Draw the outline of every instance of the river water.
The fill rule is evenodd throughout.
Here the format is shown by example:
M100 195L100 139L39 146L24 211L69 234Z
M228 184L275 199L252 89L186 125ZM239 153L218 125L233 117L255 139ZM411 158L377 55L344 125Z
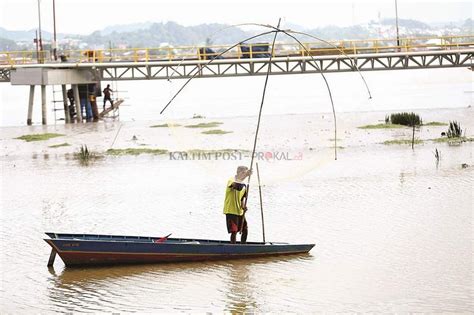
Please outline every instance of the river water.
M46 267L50 249L43 239L46 231L59 232L162 236L228 239L222 207L226 180L234 173L236 166L249 164L248 153L231 160L215 154L210 160L176 159L174 155L105 156L83 167L72 156L83 143L100 155L110 148L160 148L175 152L190 150L251 149L256 118L247 102L257 89L238 103L236 96L251 88L237 79L224 79L235 85L230 92L219 90L207 108L203 102L206 97L193 89L181 99L165 119L140 112L141 104L155 114L166 95L155 95L150 83L144 85L144 92L135 84L125 85L132 106L121 109L121 120L81 125L22 126L25 108L19 88L3 89L2 99L9 109L2 108L1 147L1 291L0 309L2 313L107 312L398 312L469 312L473 311L473 195L474 173L473 142L454 144L432 142L447 126L423 127L416 132L416 138L424 141L413 149L408 145L384 145L384 140L411 138L411 129L364 130L356 127L381 122L390 110L415 108L425 122L458 120L470 138L474 135L471 82L445 71L411 75L395 73L396 78L416 79L416 86L394 80L388 73L367 77L372 86L375 104L366 100L363 89L346 86L353 96L341 93L350 76L337 79L336 105L343 104L338 109L338 161L334 160L333 122L323 90L310 90L298 97L300 86L287 79L276 84L286 83L297 95L286 111L288 89L269 92L269 108L262 121L259 146L266 234L266 240L317 244L308 255L248 260L98 268L66 268L58 256L53 269ZM248 217L251 241L261 241L262 235L258 198L255 188L250 194ZM221 122L220 129L233 132L222 135L204 135L199 128L150 128L151 125L171 122L184 125L212 121ZM14 138L27 133L58 132L64 136L45 141L25 142ZM311 110L310 96L317 98L321 94L321 110ZM207 119L188 119L195 113L203 114ZM434 156L435 148L442 153L438 164ZM434 78L433 73L445 75L444 79ZM65 142L71 146L50 148ZM180 84L173 82L168 94ZM145 104L146 94L153 102ZM462 70L451 70L463 76Z

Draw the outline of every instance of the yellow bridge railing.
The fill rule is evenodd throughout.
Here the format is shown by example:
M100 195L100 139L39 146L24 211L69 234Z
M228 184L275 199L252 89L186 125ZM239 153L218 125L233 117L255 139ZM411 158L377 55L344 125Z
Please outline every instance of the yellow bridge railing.
M51 51L6 51L0 52L0 65L15 65L58 62L85 63L130 62L168 61L191 60L210 60L232 46L228 45L203 46L191 46L148 48L102 49L72 50L63 50L58 52L58 61L55 62ZM275 43L274 57L316 56L325 55L354 54L398 52L408 52L434 50L474 49L474 35L461 35L459 36L424 37L392 39L349 40L333 41L328 44L319 42L303 43L304 48L296 43ZM272 50L268 43L246 43L233 48L218 58L228 59L261 58L270 56Z

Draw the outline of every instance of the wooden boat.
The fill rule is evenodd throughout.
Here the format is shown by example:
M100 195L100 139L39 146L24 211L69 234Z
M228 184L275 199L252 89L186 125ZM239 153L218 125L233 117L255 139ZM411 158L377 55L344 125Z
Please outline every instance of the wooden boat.
M56 253L60 256L66 266L103 265L134 264L215 260L249 258L266 256L308 253L314 246L314 244L294 244L269 242L265 243L257 242L249 242L245 244L232 244L228 241L200 239L191 239L155 237L87 234L68 234L46 233L50 238L45 240L52 248L48 266L53 265Z

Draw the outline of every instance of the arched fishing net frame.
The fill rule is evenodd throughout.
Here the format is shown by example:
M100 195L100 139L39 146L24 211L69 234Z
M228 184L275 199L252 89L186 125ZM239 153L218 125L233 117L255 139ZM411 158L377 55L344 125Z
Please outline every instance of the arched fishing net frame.
M269 65L266 77L261 107L263 103L266 87L271 66L271 61L274 55L274 49L276 37L278 33L282 33L296 42L305 52L310 58L315 68L321 75L325 83L328 93L330 99L334 122L334 157L337 161L337 119L335 110L335 106L330 85L323 71L319 66L316 60L308 49L296 35L301 35L306 36L331 46L349 59L353 68L358 72L367 90L370 99L372 98L369 86L353 58L349 56L341 49L328 41L307 33L297 31L280 29L279 23L277 27L271 25L255 23L243 23L226 27L213 34L216 34L230 28L242 26L257 26L272 30L252 36L240 41L217 54L205 64L197 67L190 72L193 74L181 87L173 96L160 112L162 114L187 85L193 79L200 73L200 68L206 68L217 59L234 48L248 41L271 34L275 34L272 46L272 53L269 59ZM255 139L251 160L250 170L253 166L253 161L256 145L256 141ZM259 124L258 122L255 138L256 140L258 135ZM259 115L259 121L260 123L261 110L260 108Z

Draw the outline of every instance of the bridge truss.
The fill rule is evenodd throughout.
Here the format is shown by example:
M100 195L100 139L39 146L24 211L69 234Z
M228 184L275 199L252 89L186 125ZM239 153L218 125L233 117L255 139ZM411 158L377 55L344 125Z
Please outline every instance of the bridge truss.
M194 76L198 78L227 77L254 76L265 75L270 62L268 58L253 58L249 59L217 59L210 62L206 60L187 60L128 62L78 63L51 63L16 65L0 67L0 82L10 82L10 72L20 68L76 69L88 69L97 71L100 76L101 80L116 81L141 80L155 80L186 79ZM474 48L469 49L409 52L377 53L348 55L274 57L271 61L270 73L274 75L349 72L358 70L366 71L425 69L464 67L472 67L474 58Z

